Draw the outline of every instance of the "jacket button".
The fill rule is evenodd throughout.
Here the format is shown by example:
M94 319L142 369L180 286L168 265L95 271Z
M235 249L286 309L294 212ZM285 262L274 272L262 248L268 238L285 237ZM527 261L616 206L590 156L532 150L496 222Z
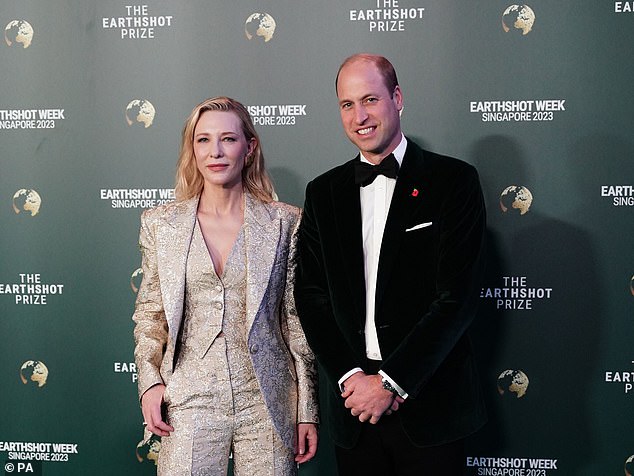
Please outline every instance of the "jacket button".
M216 309L220 310L221 308L222 310L223 304L220 302L216 302L214 305Z
M258 352L259 348L258 344L252 344L250 348L250 352L253 354L256 354Z

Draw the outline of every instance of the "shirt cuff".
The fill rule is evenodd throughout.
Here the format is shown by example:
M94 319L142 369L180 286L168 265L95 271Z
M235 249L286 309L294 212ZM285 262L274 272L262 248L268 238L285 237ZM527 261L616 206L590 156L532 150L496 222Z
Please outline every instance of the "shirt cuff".
M401 398L406 399L408 396L407 392L403 389L393 380L384 372L381 370L379 370L379 374L389 382L394 388L397 392L398 394Z
M340 389L342 392L345 390L343 384L349 377L358 372L362 372L363 371L360 367L356 367L349 371L345 374L338 380L338 384Z

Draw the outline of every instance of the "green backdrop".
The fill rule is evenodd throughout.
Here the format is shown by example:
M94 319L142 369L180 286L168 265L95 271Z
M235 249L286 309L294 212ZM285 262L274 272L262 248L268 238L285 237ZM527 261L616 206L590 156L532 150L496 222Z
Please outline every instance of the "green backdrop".
M0 6L0 25L6 26L0 49L0 337L0 459L6 474L85 475L154 474L147 447L136 451L142 432L133 365L132 315L140 261L137 243L140 211L170 199L181 129L188 112L204 98L227 94L250 106L280 199L301 206L305 184L316 175L356 154L341 130L333 81L339 62L352 53L369 50L389 57L396 67L404 94L403 131L428 149L467 160L479 169L488 207L490 250L479 318L472 329L491 418L487 427L470 440L465 466L468 475L601 476L631 472L634 368L633 363L634 257L632 251L634 192L633 1L534 1L528 5L497 1L383 0L309 1L263 0L125 3L120 1L4 0ZM300 475L335 475L328 428L324 428L317 459L301 468Z

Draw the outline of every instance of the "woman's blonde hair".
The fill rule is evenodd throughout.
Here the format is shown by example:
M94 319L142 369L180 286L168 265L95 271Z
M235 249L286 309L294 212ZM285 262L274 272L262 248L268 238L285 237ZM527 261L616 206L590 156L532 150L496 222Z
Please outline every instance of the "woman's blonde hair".
M226 97L214 97L204 101L194 108L185 123L182 134L182 142L177 167L175 189L176 200L185 200L198 195L202 192L204 180L197 167L194 152L194 132L197 124L202 114L207 111L224 111L233 112L240 120L247 143L255 138L255 147L252 153L247 156L242 171L242 179L243 187L257 199L266 203L273 201L275 192L272 181L265 168L263 155L259 137L254 127L250 116L244 105L233 99Z

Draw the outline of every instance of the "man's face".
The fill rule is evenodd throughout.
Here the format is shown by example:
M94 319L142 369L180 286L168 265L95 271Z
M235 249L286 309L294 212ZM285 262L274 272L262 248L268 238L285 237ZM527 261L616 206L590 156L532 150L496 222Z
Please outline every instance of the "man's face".
M397 86L393 92L388 90L384 83L383 78L374 64L366 61L356 61L343 67L339 74L337 85L337 93L342 123L345 133L370 162L379 163L383 158L394 150L401 140L401 133L399 112L403 105L400 87Z

